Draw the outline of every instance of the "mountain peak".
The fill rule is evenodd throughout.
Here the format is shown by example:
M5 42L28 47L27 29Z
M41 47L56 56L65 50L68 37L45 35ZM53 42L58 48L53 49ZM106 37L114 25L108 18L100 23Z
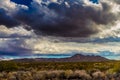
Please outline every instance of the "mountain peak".
M105 61L109 60L105 58L100 56L90 55L84 55L80 54L76 54L74 55L70 58L74 61L88 61L92 62L97 61Z

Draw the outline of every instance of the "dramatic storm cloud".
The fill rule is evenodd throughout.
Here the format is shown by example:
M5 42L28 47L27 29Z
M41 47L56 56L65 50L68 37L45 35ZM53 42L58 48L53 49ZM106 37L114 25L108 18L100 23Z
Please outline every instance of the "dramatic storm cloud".
M113 12L112 11L112 6L110 3L110 1L100 1L99 3L93 3L88 0L58 0L60 1L54 0L43 1L41 0L34 0L30 3L26 3L30 5L29 6L24 6L25 4L21 2L21 5L18 1L19 4L6 0L1 3L2 4L4 4L3 6L1 5L1 8L5 10L0 14L3 14L1 19L2 19L1 23L2 25L6 25L8 27L14 26L20 24L24 24L29 26L29 30L30 29L34 30L36 34L43 35L57 36L68 37L88 37L93 34L95 34L101 31L101 29L106 27L106 25L114 25L115 21L119 20L118 19L118 14L116 14ZM4 8L8 8L10 7L5 7L10 4L13 5L12 7L11 5L11 9L16 9L16 11L14 10L13 12L9 12L9 9L8 10ZM111 1L112 3L113 1L113 5L118 5L119 0ZM5 2L8 1L8 3L10 3L5 5ZM28 9L23 9L26 7L28 7ZM10 22L11 19L11 24ZM6 10L6 14L5 12Z
M7 15L6 14L4 10L0 9L0 25L4 25L7 26L12 27L19 24L18 23L18 22L9 16Z

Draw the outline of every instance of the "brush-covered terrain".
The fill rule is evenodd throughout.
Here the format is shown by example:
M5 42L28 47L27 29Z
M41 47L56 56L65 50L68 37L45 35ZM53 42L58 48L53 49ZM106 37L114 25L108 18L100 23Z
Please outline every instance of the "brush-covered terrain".
M120 80L120 61L114 61L96 62L43 62L35 61L27 62L29 61L24 62L12 61L0 61L0 80Z

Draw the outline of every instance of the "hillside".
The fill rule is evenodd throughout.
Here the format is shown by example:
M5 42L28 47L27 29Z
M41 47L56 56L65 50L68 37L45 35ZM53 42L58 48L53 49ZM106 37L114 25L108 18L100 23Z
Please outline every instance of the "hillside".
M96 62L107 61L109 60L105 58L100 56L88 55L76 54L71 57L63 58L40 58L30 59L24 58L26 59L17 59L14 61L24 61L22 62L27 61L29 62L30 61L34 61L47 62Z

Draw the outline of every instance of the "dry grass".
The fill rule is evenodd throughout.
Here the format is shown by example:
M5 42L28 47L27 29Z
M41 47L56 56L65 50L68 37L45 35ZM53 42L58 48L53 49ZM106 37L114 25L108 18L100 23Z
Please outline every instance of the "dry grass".
M19 71L5 72L1 72L0 75L0 80L120 80L120 74L109 74L99 71L94 72L90 74L89 74L84 70L74 70L76 71L68 70L61 70L45 71L37 71L33 70L35 71Z

